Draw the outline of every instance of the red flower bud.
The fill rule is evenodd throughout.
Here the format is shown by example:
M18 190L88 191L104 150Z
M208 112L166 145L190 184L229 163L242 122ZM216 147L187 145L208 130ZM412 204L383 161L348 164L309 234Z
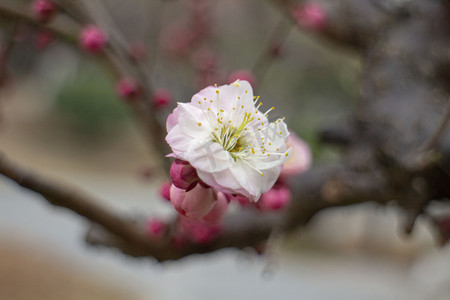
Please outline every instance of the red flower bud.
M199 179L195 168L191 166L188 162L182 160L176 159L172 164L170 170L170 177L174 186L181 189L188 190L198 183Z
M171 92L165 89L157 89L154 93L153 97L154 103L157 108L163 108L169 106L172 101L172 96Z
M118 95L122 98L130 100L138 98L141 95L142 91L141 87L139 85L134 79L130 78L124 78L117 82L116 87L116 91Z
M49 0L37 0L33 2L32 7L34 13L41 22L47 22L51 20L55 15L57 10L57 8L56 4Z
M307 3L303 5L298 5L293 11L293 16L297 23L302 27L309 30L314 31L318 31L322 30L325 26L327 21L326 12L320 4L316 3Z
M86 51L94 54L102 51L105 47L108 39L106 35L102 30L97 27L93 25L89 25L82 30L80 37L80 44L82 48Z

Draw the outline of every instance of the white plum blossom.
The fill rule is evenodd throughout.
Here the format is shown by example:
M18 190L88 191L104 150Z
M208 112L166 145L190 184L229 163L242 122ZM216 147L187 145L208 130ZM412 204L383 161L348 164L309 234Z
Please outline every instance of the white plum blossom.
M287 149L286 142L289 132L282 118L269 123L268 114L274 107L263 113L260 109L263 104L258 101L260 97L254 97L251 85L246 81L236 81L232 84L220 86L209 86L193 96L190 103L180 103L167 120L167 129L168 133L166 140L174 152L170 156L189 162L197 171L199 178L217 191L244 196L255 202L274 185L280 174L283 164L290 155L290 148Z

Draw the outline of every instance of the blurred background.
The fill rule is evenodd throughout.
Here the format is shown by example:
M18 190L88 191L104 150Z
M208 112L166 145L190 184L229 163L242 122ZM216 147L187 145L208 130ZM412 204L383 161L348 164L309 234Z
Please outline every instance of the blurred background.
M83 238L90 224L71 212L50 206L38 195L18 187L5 178L0 178L0 299L272 299L276 297L286 299L450 299L450 249L436 247L430 231L422 221L410 238L402 237L399 226L402 215L393 208L380 208L370 204L327 211L316 217L307 227L277 241L273 246L273 255L266 259L252 253L226 249L212 254L192 256L179 261L160 264L151 259L132 259L110 249L96 249L85 245ZM199 89L214 83L223 83L236 70L251 70L256 77L255 92L268 107L275 106L274 117L285 116L288 126L312 146L315 165L339 159L339 151L318 144L315 133L324 124L332 124L349 114L358 95L358 80L362 72L358 56L347 50L336 47L296 28L269 1L251 0L208 1L204 0L144 1L95 0L86 2L86 6L104 5L111 16L99 19L99 24L117 30L140 52L139 64L150 70L153 87L170 91L173 102L158 113L162 123L178 101L185 102ZM173 212L170 204L161 199L158 189L165 176L156 166L161 158L151 151L129 107L115 92L115 80L96 56L84 54L75 46L42 35L42 31L20 22L7 68L9 77L0 91L0 149L15 161L52 178L72 183L83 188L116 209L135 215L171 216ZM13 21L0 18L0 42L4 40ZM30 1L13 1L28 6Z

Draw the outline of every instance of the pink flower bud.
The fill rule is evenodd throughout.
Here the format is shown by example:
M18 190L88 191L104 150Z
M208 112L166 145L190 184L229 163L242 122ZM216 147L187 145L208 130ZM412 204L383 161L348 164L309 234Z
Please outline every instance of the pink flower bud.
M153 97L154 103L157 108L163 108L169 106L172 101L172 96L171 92L165 89L157 89L154 93Z
M137 98L141 95L142 91L141 87L139 85L134 79L130 78L124 78L120 80L119 80L116 85L116 91L118 95L122 98L129 100L132 100Z
M49 0L35 0L32 5L32 8L34 13L41 22L47 22L51 20L55 15L57 10L57 7L55 3Z
M199 179L196 169L187 162L182 160L176 159L172 164L170 170L170 177L173 183L176 187L181 189L188 190L198 183Z
M210 188L204 188L201 184L197 184L193 189L187 192L183 189L179 189L174 185L171 186L170 191L170 197L172 204L178 213L189 218L195 219L199 219L203 217L209 213L213 207L216 202L216 196L214 191Z
M282 177L290 176L302 173L306 171L310 168L312 161L312 156L311 151L309 145L296 135L295 133L291 132L287 140L286 145L292 148L291 154L287 161L284 163L283 168L281 174Z
M320 4L316 3L307 3L303 5L298 5L293 11L293 16L297 23L303 28L313 31L318 31L322 30L325 26L327 21L326 16L326 12Z
M150 237L157 238L161 237L163 235L167 225L165 223L158 219L154 218L155 219L150 219L146 221L145 228L147 233Z
M223 228L218 224L212 224L204 222L200 220L195 220L181 217L183 218L179 218L181 229L185 236L194 243L199 244L205 244L209 243L218 237Z
M82 48L86 51L95 54L101 52L105 48L108 39L106 35L102 30L97 27L93 25L89 25L82 30L80 37L80 43Z
M240 80L244 80L249 82L252 87L255 87L256 83L256 78L251 71L247 70L238 70L229 75L228 79L228 83L232 83L239 79Z
M226 213L228 207L229 201L223 192L218 192L217 195L217 200L214 206L208 214L201 219L209 223L216 223L220 222Z
M266 193L262 195L257 204L260 209L264 211L273 211L282 209L286 207L289 203L291 199L291 193L289 189L286 185L277 185Z
M165 199L169 201L170 201L170 191L171 185L170 181L166 180L160 186L159 191L161 196Z

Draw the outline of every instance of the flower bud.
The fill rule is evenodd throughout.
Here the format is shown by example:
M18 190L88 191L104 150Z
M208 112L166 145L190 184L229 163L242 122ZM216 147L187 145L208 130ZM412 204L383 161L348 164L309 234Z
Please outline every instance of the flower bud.
M228 79L228 83L232 83L239 79L240 80L244 80L249 82L252 87L255 87L257 81L256 78L252 72L248 70L238 70L229 75Z
M308 144L295 134L296 133L291 132L287 139L286 146L292 148L291 155L283 165L283 168L281 172L281 176L285 177L299 174L309 170L312 162L312 156L310 148Z
M48 22L55 16L57 9L57 7L55 3L49 0L35 0L32 5L32 8L34 13L41 22Z
M157 89L154 93L153 97L154 103L157 108L163 108L169 106L172 101L172 96L171 92L165 89Z
M205 244L209 243L219 236L222 228L219 224L215 223L212 224L204 222L200 220L195 220L182 217L179 219L180 223L181 229L185 236L195 244Z
M326 12L320 4L316 3L307 3L303 5L298 5L293 11L293 16L297 23L303 28L313 31L320 31L325 27L326 23Z
M166 180L160 186L159 191L161 196L165 199L169 201L170 201L170 191L171 185L170 181Z
M105 48L108 39L106 35L102 30L97 27L93 25L89 25L82 30L80 37L80 43L82 48L86 51L95 54L101 52Z
M195 168L191 166L188 162L182 160L176 159L172 164L170 170L170 177L174 186L181 189L188 190L198 183L199 179Z
M226 213L228 206L229 202L227 198L224 193L218 191L217 196L217 200L215 204L209 213L201 219L209 223L219 223L222 219Z
M138 98L141 94L142 90L138 83L133 79L131 78L124 78L120 80L119 80L116 85L116 91L118 95L122 98L129 100L132 100Z
M172 204L178 213L189 218L195 219L199 219L203 217L209 213L213 207L216 201L216 196L214 191L210 188L204 188L201 184L197 184L192 190L188 191L181 189L177 188L176 186L172 185L170 189L170 197Z
M257 204L259 208L263 211L273 211L282 209L286 207L289 203L291 199L291 193L289 189L286 185L276 185L266 193L262 195Z
M162 236L165 230L167 225L163 222L160 220L156 218L152 218L154 219L148 219L145 225L145 228L148 235L153 238L158 238Z

